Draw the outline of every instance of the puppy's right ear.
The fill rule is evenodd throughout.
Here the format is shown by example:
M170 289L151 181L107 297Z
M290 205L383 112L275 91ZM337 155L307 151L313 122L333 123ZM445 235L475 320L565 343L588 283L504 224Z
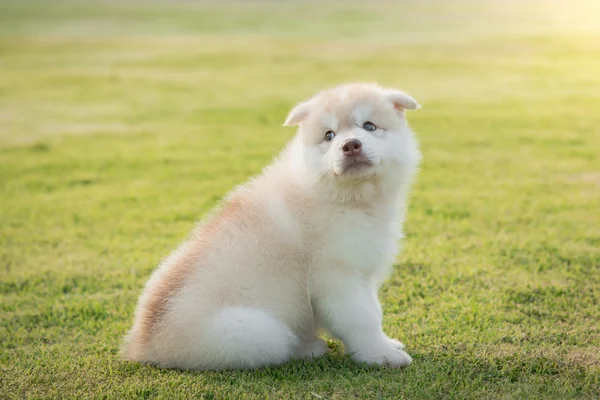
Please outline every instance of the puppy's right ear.
M386 92L387 97L392 103L395 109L399 111L408 110L416 110L422 108L417 101L412 97L406 93L402 91L394 89L388 89Z
M313 105L313 101L312 99L300 103L295 106L290 112L286 120L282 126L293 126L297 125L305 119L308 115Z

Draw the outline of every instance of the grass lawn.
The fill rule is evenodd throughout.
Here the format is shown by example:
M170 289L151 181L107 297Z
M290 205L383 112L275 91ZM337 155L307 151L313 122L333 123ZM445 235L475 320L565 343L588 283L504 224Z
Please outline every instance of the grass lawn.
M84 2L4 0L0 10L0 398L249 398L366 399L599 398L600 390L600 4L596 1L406 1L390 3L279 2L257 3L103 1ZM324 87L357 79L405 89L425 106L409 116L422 144L424 163L412 196L404 251L381 295L385 308L384 330L407 344L415 363L405 370L366 367L352 363L332 340L333 354L318 360L247 372L188 372L164 370L120 361L117 353L122 337L131 324L136 299L153 268L232 187L260 171L294 133L280 127L290 106Z

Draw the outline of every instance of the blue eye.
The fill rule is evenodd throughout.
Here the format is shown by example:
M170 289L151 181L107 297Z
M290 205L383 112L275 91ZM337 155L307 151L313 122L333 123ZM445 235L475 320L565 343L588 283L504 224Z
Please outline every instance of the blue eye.
M377 128L376 125L369 121L368 121L363 124L363 129L370 132L374 132Z
M332 141L335 136L335 132L331 131L327 131L325 135L325 141Z

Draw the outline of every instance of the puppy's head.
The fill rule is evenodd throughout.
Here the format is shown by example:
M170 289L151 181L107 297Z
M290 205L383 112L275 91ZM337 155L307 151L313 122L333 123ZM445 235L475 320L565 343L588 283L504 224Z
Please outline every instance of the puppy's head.
M412 97L398 90L385 89L372 84L349 84L322 92L293 108L283 126L299 125L300 127L295 145L302 154L303 172L319 178L346 186L369 181L393 180L395 174L400 184L405 178L405 172L414 169L421 157L415 140L407 125L405 118L405 110L413 110L420 107Z

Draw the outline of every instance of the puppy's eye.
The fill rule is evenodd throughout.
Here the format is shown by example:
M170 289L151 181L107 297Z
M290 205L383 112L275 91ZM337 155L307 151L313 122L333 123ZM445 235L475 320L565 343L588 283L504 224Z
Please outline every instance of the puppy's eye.
M335 132L331 131L327 131L325 135L325 141L332 141L335 136Z
M365 131L373 132L377 129L376 125L369 121L368 121L363 124L363 129L367 130Z

